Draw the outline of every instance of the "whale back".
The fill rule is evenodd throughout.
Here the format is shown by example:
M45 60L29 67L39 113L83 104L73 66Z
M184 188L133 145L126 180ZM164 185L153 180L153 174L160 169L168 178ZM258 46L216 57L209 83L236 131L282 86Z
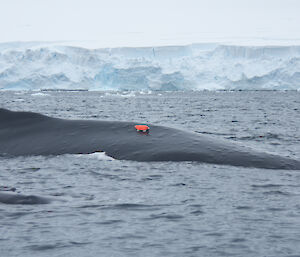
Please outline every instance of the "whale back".
M49 119L51 118L38 113L30 112L22 112L12 111L2 108L0 108L0 127L2 127L12 122L16 123L21 122L19 123L26 121L37 121L42 120Z
M3 109L0 109L0 155L10 155L14 156L27 155L49 155L72 154L85 154L100 151L104 151L108 155L116 159L140 161L194 161L210 163L249 167L253 167L275 169L295 169L300 170L300 161L267 153L256 151L229 141L198 134L193 132L188 132L173 128L148 124L150 128L150 133L144 133L137 131L135 127L136 123L131 122L109 121L85 120L70 120L48 117L42 114L27 112L15 112Z

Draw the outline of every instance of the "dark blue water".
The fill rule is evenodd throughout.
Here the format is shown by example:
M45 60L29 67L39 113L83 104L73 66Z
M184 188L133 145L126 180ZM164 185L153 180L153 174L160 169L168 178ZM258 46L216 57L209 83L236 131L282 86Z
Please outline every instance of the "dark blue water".
M18 193L42 196L53 199L50 204L36 205L18 205L0 204L0 256L275 256L300 256L300 173L296 171L266 170L186 162L145 163L111 160L101 155L72 155L41 157L0 158L0 191L15 188ZM294 92L159 92L139 93L121 92L117 93L101 92L45 92L41 95L30 92L0 92L0 107L16 110L37 111L51 116L75 119L130 120L162 124L189 130L240 143L257 149L295 158L300 158L300 113L300 92Z

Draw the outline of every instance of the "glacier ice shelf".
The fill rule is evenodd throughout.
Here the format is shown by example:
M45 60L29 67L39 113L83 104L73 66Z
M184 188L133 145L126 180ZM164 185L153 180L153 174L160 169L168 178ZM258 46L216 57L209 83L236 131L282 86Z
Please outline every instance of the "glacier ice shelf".
M91 49L72 46L52 45L33 43L1 43L0 48L0 90L24 90L61 89L72 90L76 89L91 90L200 90L300 90L300 46L248 46L228 45L213 43L206 43L181 46L104 48L100 49Z

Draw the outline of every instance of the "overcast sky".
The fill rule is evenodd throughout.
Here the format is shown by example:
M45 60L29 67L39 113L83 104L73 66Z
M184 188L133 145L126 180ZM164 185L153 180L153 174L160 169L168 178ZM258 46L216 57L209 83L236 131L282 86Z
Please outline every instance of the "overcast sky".
M208 40L228 38L300 39L300 0L190 0L63 0L0 0L0 42L17 41L100 41L104 46L190 43Z

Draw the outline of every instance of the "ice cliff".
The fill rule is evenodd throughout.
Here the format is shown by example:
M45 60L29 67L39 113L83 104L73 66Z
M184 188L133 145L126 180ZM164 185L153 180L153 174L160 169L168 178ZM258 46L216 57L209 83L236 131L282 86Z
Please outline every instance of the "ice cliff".
M300 90L300 46L244 46L213 44L195 44L184 46L149 47L131 48L120 48L90 49L70 46L22 43L1 43L0 48L0 89L5 90L72 89L103 90L229 90Z

